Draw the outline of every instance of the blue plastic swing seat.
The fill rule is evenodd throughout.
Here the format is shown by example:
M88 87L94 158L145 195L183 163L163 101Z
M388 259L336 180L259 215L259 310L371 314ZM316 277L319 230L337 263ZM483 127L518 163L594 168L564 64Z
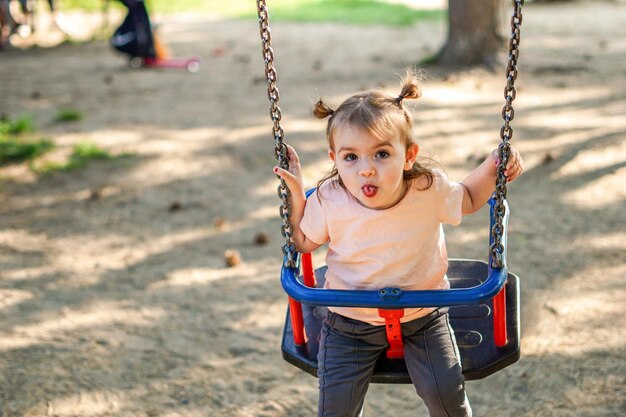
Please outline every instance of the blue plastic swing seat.
M468 380L481 379L517 361L520 356L519 297L519 278L511 273L507 273L505 290L507 327L507 344L502 347L497 347L494 340L493 319L493 305L491 297L478 303L469 305L452 305L457 303L451 301L449 311L451 324L453 328L460 353L464 378ZM297 346L294 341L290 315L288 310L283 335L282 347L283 359L312 375L317 377L317 365L318 343L322 320L328 309L318 304L302 304L304 323L307 340L303 345ZM453 294L455 289L476 287L489 280L488 275L491 271L486 262L475 260L464 260L450 259L448 274ZM405 364L404 359L388 359L383 353L377 363L371 382L376 383L411 383ZM315 270L317 287L323 286L326 267Z

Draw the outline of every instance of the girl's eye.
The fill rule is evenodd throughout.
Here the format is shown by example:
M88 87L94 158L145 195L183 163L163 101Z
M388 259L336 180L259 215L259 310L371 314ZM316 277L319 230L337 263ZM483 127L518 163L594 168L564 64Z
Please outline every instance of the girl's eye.
M344 156L344 160L349 161L353 161L357 159L357 157L356 155L351 153Z
M385 151L379 151L376 153L376 157L381 159L388 158L390 156L389 152Z

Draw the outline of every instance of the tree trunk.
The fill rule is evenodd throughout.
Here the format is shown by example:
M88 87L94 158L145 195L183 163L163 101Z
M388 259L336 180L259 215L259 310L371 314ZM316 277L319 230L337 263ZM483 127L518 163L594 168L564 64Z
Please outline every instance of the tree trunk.
M505 58L502 54L505 45L505 38L501 32L502 0L449 0L449 8L448 19L449 27L447 43L439 53L437 63L447 66L460 66L483 65L492 69Z

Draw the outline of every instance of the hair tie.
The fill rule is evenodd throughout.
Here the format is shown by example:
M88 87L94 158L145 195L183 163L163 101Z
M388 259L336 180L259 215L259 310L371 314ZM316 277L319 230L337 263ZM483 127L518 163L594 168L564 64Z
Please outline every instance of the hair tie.
M405 98L403 94L401 94L394 100L397 105L400 105L403 99Z

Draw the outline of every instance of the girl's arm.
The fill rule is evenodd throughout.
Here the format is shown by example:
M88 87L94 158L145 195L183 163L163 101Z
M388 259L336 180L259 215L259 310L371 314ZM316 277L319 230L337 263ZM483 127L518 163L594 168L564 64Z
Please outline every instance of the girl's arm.
M274 173L284 179L290 191L290 198L289 202L291 206L290 222L293 228L293 242L300 253L308 253L313 251L321 245L311 241L305 236L300 227L300 223L303 217L306 200L302 178L300 163L298 155L292 147L287 144L289 161L289 169L285 170L277 166L274 167Z
M462 210L463 214L470 214L475 212L481 208L488 200L495 190L495 185L497 173L496 168L499 163L498 150L496 149L475 169L463 180L462 184L465 190L463 197ZM524 163L520 154L515 148L511 147L511 153L505 171L507 182L511 182L521 175L524 169Z

